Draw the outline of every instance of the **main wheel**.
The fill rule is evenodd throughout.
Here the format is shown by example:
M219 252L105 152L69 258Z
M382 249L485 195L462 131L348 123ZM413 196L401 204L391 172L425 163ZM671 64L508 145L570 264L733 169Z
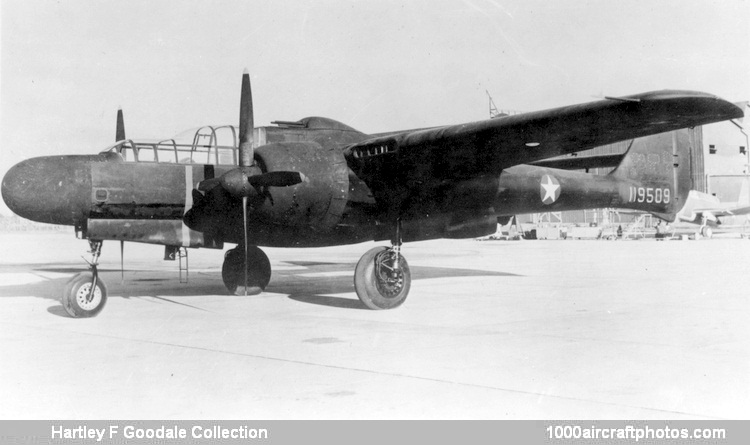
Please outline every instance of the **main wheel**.
M709 226L703 226L701 229L701 235L706 238L710 239L712 236L712 228Z
M354 282L356 292L359 298L368 308L377 310L382 309L391 309L399 306L406 300L410 287L411 279L409 266L405 258L391 249L382 246L371 249L362 256L355 269Z
M95 289L91 296L91 288L93 277L93 272L84 272L76 275L67 282L61 300L63 307L70 316L76 318L82 318L93 317L99 314L105 305L107 300L107 288L101 277L97 277Z
M270 281L271 275L271 267L269 259L263 251L255 246L248 246L247 274L247 282L248 288L256 288L257 291L251 293L257 293L265 289ZM222 268L222 277L225 285L231 294L235 294L238 289L242 289L245 285L245 275L244 266L245 262L244 247L239 247L227 251Z

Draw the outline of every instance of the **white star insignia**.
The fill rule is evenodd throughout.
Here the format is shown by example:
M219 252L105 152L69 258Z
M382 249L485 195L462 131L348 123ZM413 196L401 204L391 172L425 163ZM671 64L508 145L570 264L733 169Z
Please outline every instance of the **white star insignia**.
M550 204L555 202L559 196L560 186L558 182L549 175L544 175L540 184L541 185L540 192L541 197L544 204Z

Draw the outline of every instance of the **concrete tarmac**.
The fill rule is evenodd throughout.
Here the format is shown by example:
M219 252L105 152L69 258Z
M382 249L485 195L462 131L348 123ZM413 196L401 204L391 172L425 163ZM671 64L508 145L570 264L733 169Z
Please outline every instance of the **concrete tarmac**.
M0 234L0 418L73 419L636 419L747 418L750 414L750 274L750 240L734 239L687 241L505 241L443 240L405 244L403 251L412 269L411 293L402 307L387 311L367 311L355 295L352 282L354 264L373 243L322 249L265 249L275 271L265 293L248 297L226 296L220 276L223 251L190 250L189 283L180 283L177 262L163 262L163 247L125 244L125 282L121 284L118 242L105 242L101 265L110 296L102 314L92 319L69 319L58 300L67 278L87 268L82 258L88 244L67 233Z

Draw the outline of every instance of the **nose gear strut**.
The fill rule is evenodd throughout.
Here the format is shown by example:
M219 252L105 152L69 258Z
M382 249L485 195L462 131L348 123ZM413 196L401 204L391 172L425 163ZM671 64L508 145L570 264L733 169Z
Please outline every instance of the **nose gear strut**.
M93 299L96 291L96 286L98 279L98 266L99 258L101 254L101 250L103 243L103 241L89 240L90 251L89 252L92 256L91 262L84 257L83 259L88 263L91 270L92 275L92 279L88 295L86 298L86 302L90 304Z

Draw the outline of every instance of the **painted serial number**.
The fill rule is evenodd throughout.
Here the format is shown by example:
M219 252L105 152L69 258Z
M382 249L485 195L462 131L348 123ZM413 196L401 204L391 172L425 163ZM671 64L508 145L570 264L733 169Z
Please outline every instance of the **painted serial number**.
M669 203L671 199L671 190L668 188L635 187L632 185L629 189L629 202L648 203L654 203L658 204L663 203Z

